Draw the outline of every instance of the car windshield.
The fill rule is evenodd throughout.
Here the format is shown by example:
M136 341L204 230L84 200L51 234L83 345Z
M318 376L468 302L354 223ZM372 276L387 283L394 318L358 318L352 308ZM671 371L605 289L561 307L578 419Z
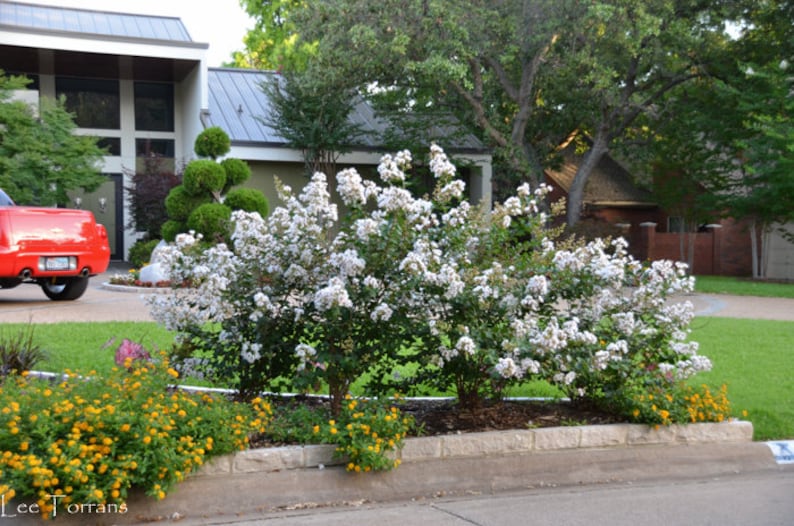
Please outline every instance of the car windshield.
M8 195L1 189L0 190L0 206L14 206L14 203Z

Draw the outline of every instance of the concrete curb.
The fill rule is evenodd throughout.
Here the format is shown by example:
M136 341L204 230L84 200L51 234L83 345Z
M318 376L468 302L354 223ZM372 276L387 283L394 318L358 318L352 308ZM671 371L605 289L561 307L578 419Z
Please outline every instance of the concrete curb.
M400 501L470 494L482 494L541 487L688 478L775 470L779 469L770 450L765 444L752 442L753 424L742 421L654 427L626 424L548 428L412 438L398 455L403 463L395 470L383 473L354 474L346 472L340 461L333 458L334 446L296 446L248 450L214 459L178 486L161 502L139 493L131 494L127 504L127 513L96 515L89 518L95 524L132 524L171 519L184 519L189 523L224 522L246 514L256 514L278 509L293 509L354 503ZM74 515L57 519L62 524L85 524L86 516Z

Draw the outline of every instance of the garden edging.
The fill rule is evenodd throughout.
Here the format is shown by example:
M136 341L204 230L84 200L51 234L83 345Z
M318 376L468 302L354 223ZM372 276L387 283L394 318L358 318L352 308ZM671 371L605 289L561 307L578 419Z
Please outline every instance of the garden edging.
M743 421L731 422L665 426L656 428L637 424L619 424L558 427L431 436L407 439L402 450L395 455L403 463L443 460L457 458L474 458L491 456L579 449L632 447L647 445L672 445L752 442L752 422ZM213 459L193 476L219 476L234 474L320 468L344 464L343 460L334 458L334 445L306 445L252 449Z
M655 428L643 425L623 424L544 428L408 438L397 456L403 463L393 471L362 474L349 473L338 459L333 458L334 446L322 445L294 446L254 449L214 458L172 490L165 499L158 501L135 489L129 496L125 513L57 516L57 524L137 524L172 519L184 524L208 524L232 522L241 516L252 517L280 510L431 498L472 494L488 494L521 489L608 483L631 483L654 480L714 477L780 469L766 444L752 441L753 427L749 421L732 421L721 423L703 423ZM19 524L38 524L39 519L28 516Z

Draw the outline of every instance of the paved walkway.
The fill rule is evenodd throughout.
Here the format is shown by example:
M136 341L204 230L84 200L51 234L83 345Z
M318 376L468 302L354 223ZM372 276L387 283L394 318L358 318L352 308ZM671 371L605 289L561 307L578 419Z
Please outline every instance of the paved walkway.
M19 323L51 323L65 321L153 321L143 298L147 293L132 291L109 290L103 286L113 274L126 272L126 266L114 263L107 273L91 278L89 288L81 298L75 301L55 302L48 299L38 286L26 284L8 290L0 289L0 322ZM694 303L697 316L717 316L722 317L794 321L794 299L723 295L694 294L681 297Z

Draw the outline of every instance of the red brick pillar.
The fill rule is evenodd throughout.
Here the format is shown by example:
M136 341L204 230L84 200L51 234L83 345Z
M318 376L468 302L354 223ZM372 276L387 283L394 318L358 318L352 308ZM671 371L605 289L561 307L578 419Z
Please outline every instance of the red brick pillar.
M722 275L722 258L721 254L722 228L722 224L709 224L705 226L707 227L711 233L712 237L712 275Z
M655 257L655 233L657 224L654 222L644 222L639 224L640 228L641 252L642 256L640 259L644 261L653 261Z

